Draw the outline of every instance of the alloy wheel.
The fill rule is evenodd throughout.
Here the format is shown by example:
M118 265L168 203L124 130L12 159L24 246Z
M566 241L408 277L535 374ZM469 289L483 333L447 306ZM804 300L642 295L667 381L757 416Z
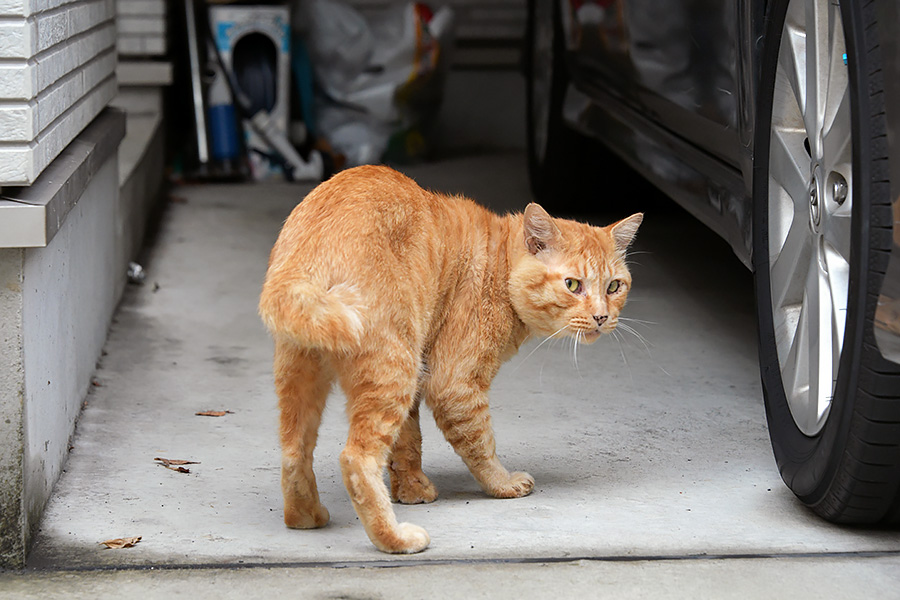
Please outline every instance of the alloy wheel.
M850 92L845 43L839 5L828 0L794 0L788 6L778 57L770 136L769 167L769 268L772 306L778 362L790 412L799 430L810 437L823 429L831 409L845 329L849 290L853 185Z

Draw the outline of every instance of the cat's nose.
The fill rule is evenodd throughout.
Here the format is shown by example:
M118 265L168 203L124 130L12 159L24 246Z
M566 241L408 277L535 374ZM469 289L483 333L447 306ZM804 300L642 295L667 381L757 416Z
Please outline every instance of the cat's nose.
M598 325L602 325L607 321L608 317L607 315L599 316L598 315L594 315L593 317L595 321L596 321Z

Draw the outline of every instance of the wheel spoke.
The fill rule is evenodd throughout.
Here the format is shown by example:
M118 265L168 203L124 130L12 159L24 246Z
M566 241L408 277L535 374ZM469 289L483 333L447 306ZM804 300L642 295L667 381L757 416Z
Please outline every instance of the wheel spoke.
M795 420L799 422L798 415L804 415L808 414L809 390L809 330L807 313L808 306L805 302L797 308L782 312L784 319L776 328L776 337L778 341L780 365L783 384L787 400Z
M851 231L852 221L849 214L840 213L829 215L824 234L825 240L832 251L839 255L845 264L850 262L851 242Z
M791 90L798 109L798 114L802 114L802 109L806 104L806 87L805 83L806 75L805 40L805 32L794 24L785 28L779 59L780 67L786 78Z
M777 256L771 264L770 271L770 280L773 308L780 309L801 303L804 287L806 270L810 268L812 257L812 246L807 224L803 219L793 219L783 246Z
M819 0L806 0L805 5L806 43L805 55L806 75L806 93L803 113L810 149L812 160L820 160L823 151L822 138L824 128L829 62L829 15L828 4Z
M810 175L810 161L804 147L805 132L799 129L777 128L772 131L770 154L770 175L787 193L791 198L795 207L805 209L808 199L808 186Z
M841 174L847 182L851 180L849 176L853 171L851 149L852 135L850 131L849 99L846 104L842 103L842 107L847 105L846 119L843 118L843 108L841 108L832 126L825 135L823 142L825 153L822 162L823 171L829 173L836 171Z
M808 412L806 416L806 425L813 431L818 430L817 423L831 403L834 357L834 336L833 323L835 317L828 277L823 267L825 260L824 253L820 246L816 251L817 256L809 271L807 282L807 291L809 339L809 391Z
M826 128L823 138L824 165L827 170L849 170L851 159L851 141L852 140L850 106L849 89L845 87L843 93L829 107L830 111L826 123Z
M825 157L833 160L844 156L851 137L850 125L851 121L849 87L849 77L847 67L843 61L844 47L843 36L838 22L838 27L832 33L832 40L829 48L827 88L823 126L823 136L825 143L823 150Z
M845 256L839 252L826 239L823 248L824 257L827 268L829 295L832 308L832 321L831 325L833 333L832 343L833 367L835 377L843 343L849 294L849 257ZM846 218L840 220L846 224L849 236L849 229L850 219Z

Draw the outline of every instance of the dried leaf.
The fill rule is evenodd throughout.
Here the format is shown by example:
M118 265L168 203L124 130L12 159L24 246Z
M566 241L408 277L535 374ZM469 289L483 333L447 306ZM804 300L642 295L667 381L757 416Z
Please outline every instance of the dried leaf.
M100 543L110 549L116 549L129 548L134 546L142 540L142 536L134 536L136 537L118 538L104 541Z
M158 457L153 460L158 461L165 465L179 465L196 464L200 464L200 462L196 461L183 460L175 459L168 459Z
M193 461L174 459L157 458L153 459L159 464L170 470L182 473L190 473L190 470L180 465L197 464L201 464L197 461Z
M204 411L195 413L195 416L220 417L224 416L227 414L234 414L234 412L229 410L224 410L220 411Z

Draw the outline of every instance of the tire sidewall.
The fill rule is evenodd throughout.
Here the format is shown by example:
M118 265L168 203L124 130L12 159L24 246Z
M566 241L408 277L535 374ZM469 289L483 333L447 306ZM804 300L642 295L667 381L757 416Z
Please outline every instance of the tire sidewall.
M565 46L560 4L554 0L530 0L527 32L526 93L526 141L528 161L528 171L533 194L539 201L552 203L554 207L567 211L579 211L584 207L580 196L588 179L587 173L593 165L603 164L606 154L596 145L567 125L563 113L566 91L570 83L565 54ZM536 67L532 58L537 30L540 26L552 28L552 38L548 85L541 91L547 95L543 100L548 109L542 157L539 159L535 133L537 125L533 116L535 97L534 75ZM540 19L545 9L551 13L549 18Z
M542 100L548 105L549 113L544 133L544 147L541 153L542 159L538 158L539 150L536 138L538 124L534 118L535 102L535 71L538 67L533 58L538 28L547 24L541 22L538 5L548 0L530 0L528 4L528 22L526 36L526 139L528 163L528 170L532 188L538 199L545 199L551 191L554 177L552 159L553 146L555 133L561 125L555 113L561 112L561 92L564 87L558 67L561 61L557 54L558 40L554 13L554 32L549 89L543 91L549 95Z
M772 110L777 58L789 0L777 0L769 5L756 117L753 183L753 248L761 375L769 430L775 458L784 481L804 503L814 506L828 494L844 452L853 414L866 311L865 303L868 250L868 184L862 175L868 159L866 147L860 143L860 114L869 105L858 79L861 56L857 49L859 16L855 2L843 2L841 7L849 64L853 159L853 225L851 237L850 275L847 319L834 396L829 416L822 430L815 436L806 436L796 426L788 404L782 380L776 347L769 275L768 224L768 166Z

